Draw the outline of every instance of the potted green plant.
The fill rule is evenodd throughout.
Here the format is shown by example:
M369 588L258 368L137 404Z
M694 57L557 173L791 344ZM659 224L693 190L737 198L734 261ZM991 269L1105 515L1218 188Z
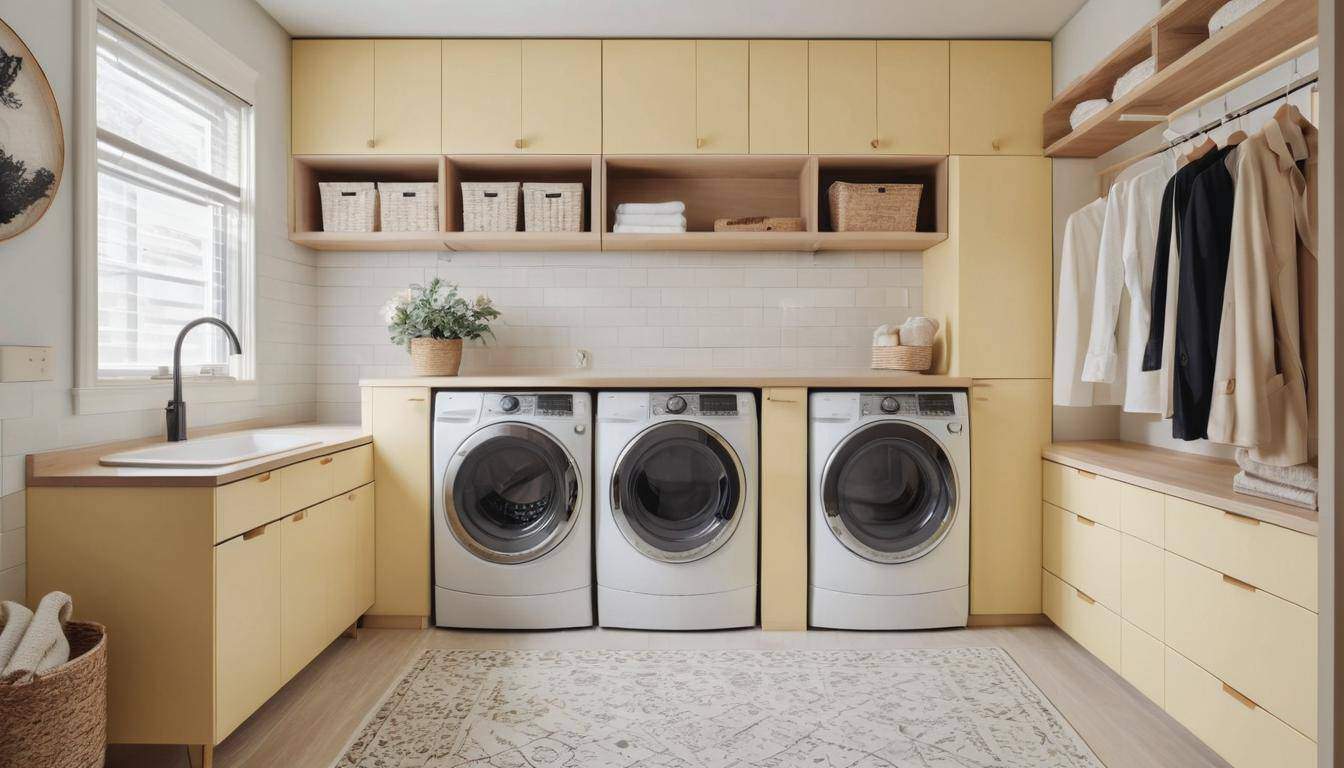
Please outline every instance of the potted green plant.
M393 297L382 309L393 343L406 346L411 356L413 372L417 375L455 376L460 368L463 340L476 340L488 335L494 338L489 323L501 315L488 296L480 295L472 302L462 297L456 284L447 283L436 277L426 285L413 285Z

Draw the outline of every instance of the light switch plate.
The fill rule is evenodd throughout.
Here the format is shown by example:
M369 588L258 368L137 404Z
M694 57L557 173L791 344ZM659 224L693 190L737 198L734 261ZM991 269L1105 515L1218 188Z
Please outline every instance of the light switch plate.
M53 380L54 348L33 346L0 346L0 382L18 382L49 381Z

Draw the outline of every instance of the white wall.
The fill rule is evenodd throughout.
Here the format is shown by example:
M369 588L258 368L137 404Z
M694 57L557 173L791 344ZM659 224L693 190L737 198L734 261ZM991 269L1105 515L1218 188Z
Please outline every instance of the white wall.
M0 599L22 599L25 587L24 455L36 451L156 434L164 430L162 409L79 417L73 413L71 391L74 382L75 278L73 187L77 158L68 153L62 184L48 213L36 226L16 238L0 243L0 343L55 346L58 363L54 382L0 384ZM191 423L206 424L256 417L308 419L314 414L313 327L316 315L314 254L289 244L285 215L289 101L289 37L253 0L164 0L259 73L256 110L258 319L257 326L259 401L190 407ZM75 3L84 0L0 0L0 17L24 39L50 80L61 111L67 149L73 146Z
M1154 17L1162 4L1160 0L1088 0L1056 34L1053 40L1053 63L1054 93L1058 93L1080 76L1084 74Z

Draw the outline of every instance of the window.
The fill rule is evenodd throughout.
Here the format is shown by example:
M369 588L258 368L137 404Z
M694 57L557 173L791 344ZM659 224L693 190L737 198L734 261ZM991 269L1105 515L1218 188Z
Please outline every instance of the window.
M143 381L172 363L173 344L183 324L206 314L226 320L246 341L251 339L252 308L251 105L105 15L98 14L95 31L94 94L96 120L96 380ZM210 326L193 331L182 348L183 372L251 378L249 363L229 371L229 348L222 332Z

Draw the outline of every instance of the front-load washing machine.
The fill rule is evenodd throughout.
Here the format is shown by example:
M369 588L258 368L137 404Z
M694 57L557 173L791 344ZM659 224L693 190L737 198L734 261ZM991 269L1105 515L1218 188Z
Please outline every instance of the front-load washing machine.
M596 541L599 625L642 629L695 630L754 626L756 622L758 523L757 492L758 430L754 395L747 392L605 392L598 395L596 438L598 476Z
M809 617L813 626L848 629L914 629L966 626L968 614L970 503L970 443L967 395L964 391L899 391L895 392L826 392L810 394Z
M591 395L583 392L440 392L435 395L433 434L435 625L447 627L506 629L543 629L590 626L593 622L590 479L592 442Z

